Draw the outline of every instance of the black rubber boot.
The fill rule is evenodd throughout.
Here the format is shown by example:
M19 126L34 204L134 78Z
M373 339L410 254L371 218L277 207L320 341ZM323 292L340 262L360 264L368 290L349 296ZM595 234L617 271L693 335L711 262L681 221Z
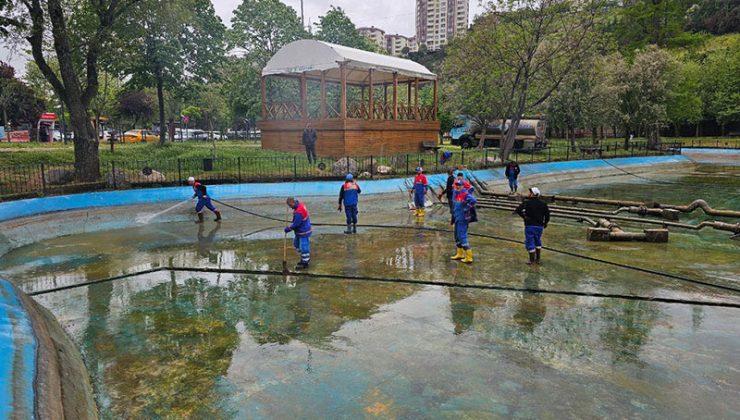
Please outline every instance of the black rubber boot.
M222 220L221 213L218 211L214 212L216 215L216 219L213 221L217 222L220 222Z
M536 256L534 252L530 252L529 255L529 262L526 263L529 265L537 264L536 263Z
M309 264L310 263L301 261L301 262L298 263L295 268L296 271L305 270L309 268Z
M343 232L346 234L352 234L351 224L347 224L347 228L346 231Z
M536 249L535 254L535 260L538 264L540 261L540 257L541 251L540 249Z
M355 234L357 233L357 229L356 224L353 224L352 227L352 233Z
M199 224L205 223L204 222L204 217L203 213L198 213L197 216L198 216L198 220L194 223Z

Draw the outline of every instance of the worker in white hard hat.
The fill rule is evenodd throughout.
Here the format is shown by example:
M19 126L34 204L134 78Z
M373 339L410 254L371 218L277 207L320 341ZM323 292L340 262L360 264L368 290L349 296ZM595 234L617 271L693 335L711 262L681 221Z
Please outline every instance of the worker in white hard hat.
M212 211L216 216L215 222L220 222L222 219L221 214L212 203L211 199L208 195L206 186L191 176L188 179L188 184L193 187L194 193L193 198L199 198L195 209L198 216L198 221L195 223L204 223L204 207Z

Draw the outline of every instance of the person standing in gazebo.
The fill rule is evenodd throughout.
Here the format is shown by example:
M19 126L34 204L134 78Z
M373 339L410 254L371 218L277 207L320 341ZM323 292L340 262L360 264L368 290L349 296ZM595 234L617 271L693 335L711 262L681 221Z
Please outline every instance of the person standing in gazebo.
M302 137L302 144L304 145L309 163L316 163L316 149L317 133L315 129L311 126L310 122L308 122L303 132Z

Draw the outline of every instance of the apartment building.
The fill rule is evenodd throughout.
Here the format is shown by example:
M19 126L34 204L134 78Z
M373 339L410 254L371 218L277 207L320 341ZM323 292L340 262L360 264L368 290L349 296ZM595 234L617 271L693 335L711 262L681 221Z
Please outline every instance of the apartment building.
M380 29L373 26L369 27L361 27L357 29L359 33L370 40L382 49L386 49L386 42L385 31L381 29Z
M416 5L416 40L419 46L426 45L427 49L431 51L437 50L448 43L456 34L464 32L467 28L469 16L469 0L417 0Z
M391 55L396 56L402 56L404 53L404 49L408 48L408 52L414 52L418 50L416 42L415 37L408 37L398 34L387 34L385 36L386 44L385 48L387 52Z

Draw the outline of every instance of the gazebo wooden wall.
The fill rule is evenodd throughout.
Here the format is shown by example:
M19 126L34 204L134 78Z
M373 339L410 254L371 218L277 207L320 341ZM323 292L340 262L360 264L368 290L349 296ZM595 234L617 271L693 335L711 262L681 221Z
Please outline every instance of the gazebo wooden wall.
M262 77L262 119L259 123L262 139L262 147L266 149L293 152L305 151L301 141L303 131L309 122L319 135L316 147L318 156L354 156L386 155L420 151L425 144L437 144L440 125L437 118L437 81L416 78L400 81L397 73L392 73L392 82L377 83L373 80L376 75L374 70L361 70L367 73L366 82L361 84L354 83L352 86L361 88L363 93L360 101L348 103L347 98L348 86L346 74L349 69L340 64L338 81L330 81L325 70L318 78L305 73L298 75L281 75L277 77L294 79L298 83L300 100L293 102L273 102L267 93L267 77ZM309 115L308 96L308 80L320 82L321 100L318 115ZM431 84L433 91L433 106L420 105L420 84ZM327 102L327 87L333 82L339 85L339 110ZM400 86L405 86L406 98L399 98ZM382 87L384 94L380 97L375 97L375 91Z

